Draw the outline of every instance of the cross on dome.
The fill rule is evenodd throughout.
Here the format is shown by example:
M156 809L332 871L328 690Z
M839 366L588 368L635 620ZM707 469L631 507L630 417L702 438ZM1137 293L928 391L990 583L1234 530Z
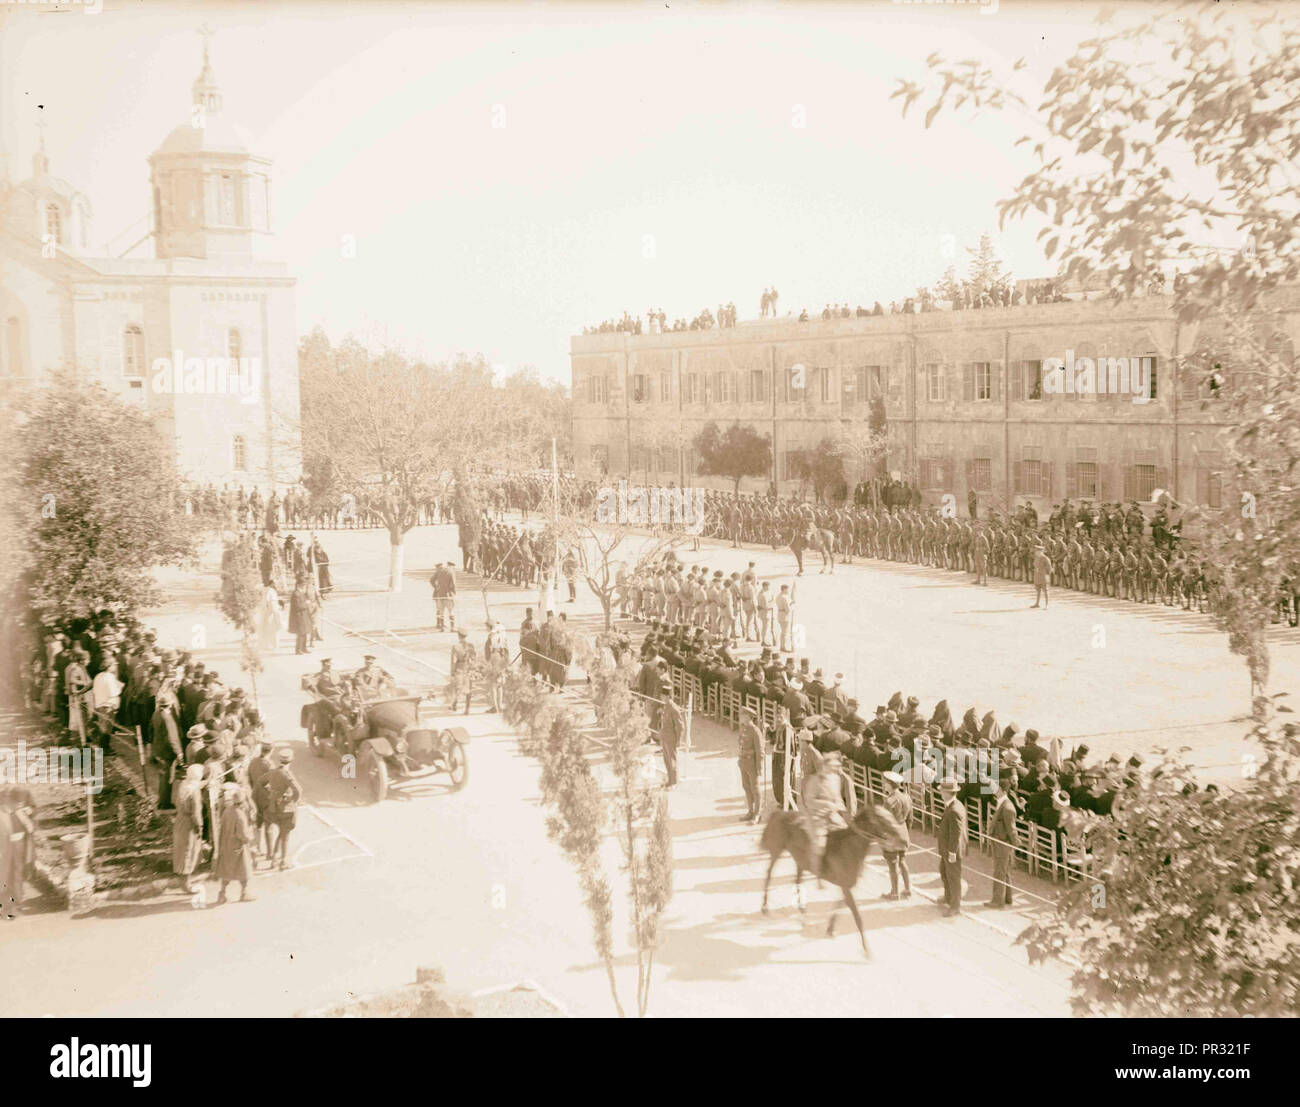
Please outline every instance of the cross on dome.
M210 39L213 32L205 22L195 31L203 38L203 58L201 70L193 85L193 105L207 115L219 113L222 105L222 97L210 64Z

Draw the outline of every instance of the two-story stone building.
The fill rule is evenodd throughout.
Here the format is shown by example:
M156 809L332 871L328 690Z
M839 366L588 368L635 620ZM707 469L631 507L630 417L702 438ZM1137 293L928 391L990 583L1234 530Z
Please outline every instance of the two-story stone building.
M707 422L747 424L772 438L773 473L746 481L741 488L763 491L773 481L784 494L797 489L790 455L868 421L875 399L883 401L889 449L881 468L918 484L932 504L951 492L964 507L968 489L992 505L1031 499L1040 510L1066 498L1147 499L1155 488L1167 489L1181 502L1219 504L1225 495L1216 405L1203 403L1204 381L1172 372L1175 357L1195 349L1197 327L1176 323L1166 295L1121 302L1095 298L1016 306L798 322L792 319L745 322L733 328L634 335L614 332L573 337L571 344L575 455L580 467L649 483L729 487L729 481L699 477L689 443ZM1045 380L1045 363L1068 355L1094 360L1103 379L1112 359L1131 359L1151 380L1151 399L1107 392L1108 380L1093 394L1051 392L1064 374ZM1300 299L1289 291L1284 300L1285 341L1293 351L1300 336ZM863 465L845 462L849 486L865 474Z

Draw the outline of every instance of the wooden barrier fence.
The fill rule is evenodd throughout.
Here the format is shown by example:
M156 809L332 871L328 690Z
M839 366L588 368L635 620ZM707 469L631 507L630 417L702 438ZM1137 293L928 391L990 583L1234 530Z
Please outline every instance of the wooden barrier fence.
M1091 861L1083 844L1061 829L1051 829L1017 816L1016 823L1019 842L1015 851L1015 861L1025 872L1055 881L1088 879ZM700 678L677 666L670 666L673 695L684 703L688 696L703 714L734 729L739 726L742 707L751 707L760 718L765 734L788 723L784 706L767 699L743 695L718 681L705 689ZM912 796L914 825L935 834L944 809L938 786L913 779L905 783ZM861 798L870 793L877 801L884 796L882 771L845 760L842 773ZM984 824L988 806L982 802L966 803L969 840L982 852L992 852L993 840ZM829 713L834 706L822 698L813 704L815 714Z

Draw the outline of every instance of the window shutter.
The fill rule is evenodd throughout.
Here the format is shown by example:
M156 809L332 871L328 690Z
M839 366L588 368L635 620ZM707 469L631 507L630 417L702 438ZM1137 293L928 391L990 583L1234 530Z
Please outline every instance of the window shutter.
M1070 462L1065 466L1066 476L1066 498L1071 499L1076 498L1079 494L1078 468L1076 463Z
M991 398L996 401L1001 400L1003 383L1002 381L1003 365L1002 361L991 361L989 365Z
M1019 459L1013 462L1013 485L1015 493L1019 494L1023 492L1022 462Z
M1204 505L1209 504L1210 479L1209 481L1210 474L1208 470L1200 467L1196 472L1197 503Z
M966 362L961 364L961 368L963 384L963 391L962 398L964 402L972 402L974 399L974 367L972 363Z
M1042 496L1050 500L1052 493L1053 462L1049 461L1042 461L1040 464L1041 476L1041 492Z
M1127 501L1135 498L1136 476L1134 467L1129 465L1125 465L1122 470L1123 474L1123 499Z
M921 459L919 462L919 475L921 488L929 488L929 463L928 459Z
M1169 491L1168 478L1168 470L1162 467L1156 467L1155 477L1156 488L1167 492Z
M1028 371L1028 365L1024 360L1011 363L1011 370L1009 374L1009 398L1013 402L1023 399L1025 394L1024 386Z
M965 481L968 492L974 489L975 485L975 464L974 459L967 459L965 465Z

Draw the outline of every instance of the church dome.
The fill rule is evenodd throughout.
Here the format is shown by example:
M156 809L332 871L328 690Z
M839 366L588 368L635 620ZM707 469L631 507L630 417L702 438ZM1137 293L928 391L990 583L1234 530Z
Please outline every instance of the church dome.
M247 131L219 114L203 117L202 125L183 123L174 128L154 153L161 154L227 153L246 154L250 153L250 139Z

